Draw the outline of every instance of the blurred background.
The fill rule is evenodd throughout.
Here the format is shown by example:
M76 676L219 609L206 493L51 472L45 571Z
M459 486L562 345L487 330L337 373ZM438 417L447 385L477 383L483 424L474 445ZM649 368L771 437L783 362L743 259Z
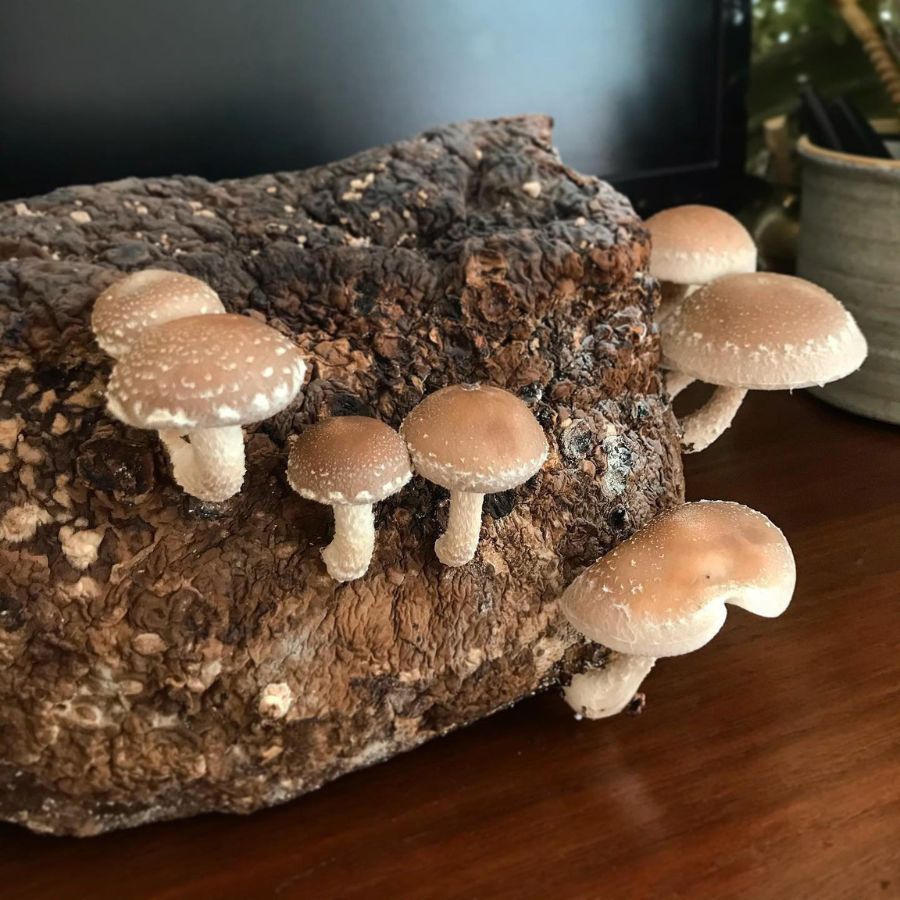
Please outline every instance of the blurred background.
M4 0L0 14L0 102L5 130L0 155L0 192L6 197L27 195L65 184L134 175L193 173L213 178L316 165L450 121L533 112L552 113L557 123L555 137L566 160L580 170L611 177L638 197L666 202L680 192L718 191L724 173L736 174L742 165L745 91L750 48L749 4L735 0L557 0L265 0L85 0Z
M850 98L870 118L897 114L872 64L832 0L490 0L128 0L5 0L0 9L0 198L22 197L66 184L137 175L189 173L215 178L315 165L455 119L547 111L557 119L556 140L565 159L576 168L604 176L628 193L643 213L692 198L737 207L748 204L754 191L741 177L748 160L751 173L765 178L768 164L763 128L766 119L796 110L801 84ZM861 0L860 7L896 40L897 0Z

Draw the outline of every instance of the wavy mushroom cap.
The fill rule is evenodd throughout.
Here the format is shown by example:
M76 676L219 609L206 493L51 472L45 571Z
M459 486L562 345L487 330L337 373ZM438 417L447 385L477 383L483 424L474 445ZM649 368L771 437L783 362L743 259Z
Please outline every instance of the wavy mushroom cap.
M662 343L666 366L708 383L750 389L791 389L823 384L846 376L861 365L867 354L866 341L852 316L835 297L820 287L797 277L764 273L726 275L690 294L662 324Z
M348 416L327 419L304 430L294 442L289 455L287 474L292 488L303 497L322 503L337 505L371 504L384 499L400 490L412 477L407 445L396 431L378 419L358 416Z
M253 318L232 314L206 315L175 320L148 331L113 369L106 396L110 413L127 424L141 428L168 429L210 428L259 422L286 408L299 393L307 367L294 344L274 329Z
M226 311L216 292L204 282L182 273L159 269L147 269L132 274L116 282L99 295L93 307L91 325L97 341L104 351L117 358L127 353L147 328L160 325L172 320L197 315L221 314Z
M593 564L568 587L561 599L561 610L576 629L590 639L625 654L656 657L679 655L693 651L710 641L725 623L727 602L764 617L777 617L789 606L796 579L794 556L782 532L762 514L734 502L704 501L684 505L660 516Z
M702 284L729 273L754 272L757 262L757 249L750 234L738 220L721 210L704 205L684 205L661 211L645 221L652 238L650 273L661 281L683 284Z
M529 408L515 395L497 387L482 385L453 385L439 390L423 399L404 421L401 432L409 447L414 469L429 481L449 489L477 493L495 493L516 487L536 473L547 458L548 447L543 431Z

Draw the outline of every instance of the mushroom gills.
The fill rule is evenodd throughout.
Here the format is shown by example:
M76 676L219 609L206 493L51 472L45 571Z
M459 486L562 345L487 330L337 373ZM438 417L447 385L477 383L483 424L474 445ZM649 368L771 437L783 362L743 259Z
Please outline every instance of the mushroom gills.
M367 571L374 551L375 535L373 506L369 504L344 504L333 506L335 526L334 537L331 543L322 550L321 554L329 575L335 580L341 582L351 581L362 577Z
M652 669L657 659L651 657L612 653L603 668L576 674L564 691L565 700L578 716L590 719L600 719L616 715L625 709L634 697L643 681Z

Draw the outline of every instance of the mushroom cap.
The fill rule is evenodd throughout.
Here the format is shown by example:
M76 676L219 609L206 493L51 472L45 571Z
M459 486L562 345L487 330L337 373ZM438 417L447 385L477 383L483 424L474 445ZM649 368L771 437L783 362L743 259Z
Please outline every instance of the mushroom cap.
M288 406L302 387L306 366L295 345L276 330L253 318L232 314L195 316L171 321L144 333L128 354L114 365L107 392L107 405L111 415L137 428L174 429L211 428L252 423L266 419Z
M788 607L794 588L796 575L793 554L782 532L762 514L734 502L704 501L686 504L663 514L593 564L570 584L560 600L561 610L576 629L589 638L621 653L654 657L672 656L690 652L709 642L725 623L727 602L764 617L777 617Z
M91 323L97 342L104 351L115 357L123 356L147 328L188 316L224 313L225 309L216 292L203 281L178 272L152 268L136 272L116 282L100 294L93 307Z
M665 365L711 384L751 389L790 389L822 384L845 376L859 367L867 355L866 341L852 316L834 296L816 285L792 276L764 273L727 275L693 292L666 318L661 327Z
M477 493L494 493L510 489L523 483L538 471L547 457L548 447L543 431L529 408L514 394L494 386L462 384L445 387L426 397L408 415L400 430L409 447L414 469L425 478L448 489Z
M651 234L652 243L650 273L661 281L683 284L703 284L725 274L755 271L757 262L757 249L750 234L738 220L722 210L702 205L683 205L661 211L647 219L646 225Z
M295 440L290 451L286 475L292 488L302 496L320 503L335 505L371 504L382 500L398 491L411 479L412 473L406 444L396 431L378 419L359 416L347 416L327 419L305 429Z

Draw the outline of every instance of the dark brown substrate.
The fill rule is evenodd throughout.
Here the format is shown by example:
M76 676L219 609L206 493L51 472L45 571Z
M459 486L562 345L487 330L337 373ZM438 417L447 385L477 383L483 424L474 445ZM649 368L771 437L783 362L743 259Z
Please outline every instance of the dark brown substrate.
M318 169L216 183L185 176L64 189L19 203L0 203L0 631L0 817L42 831L82 835L210 810L245 812L282 801L492 712L603 658L603 650L582 643L559 617L555 599L575 573L660 511L683 498L676 422L659 390L657 337L650 326L658 289L645 274L648 236L627 202L606 184L567 169L550 148L550 121L536 117L456 125ZM296 406L248 432L248 478L240 495L218 507L192 500L175 488L155 434L126 428L104 413L102 391L111 363L90 339L89 314L95 296L122 273L150 265L176 268L209 281L232 311L250 311L295 337L311 362L311 378ZM548 433L552 452L545 469L520 490L488 498L477 560L457 570L440 567L431 546L447 517L446 493L418 478L377 509L378 540L369 575L342 586L328 579L318 551L330 538L330 511L293 495L283 475L290 432L327 415L373 414L396 426L424 393L456 381L488 381L524 397ZM271 685L287 685L292 702L285 716L276 719L259 702Z

